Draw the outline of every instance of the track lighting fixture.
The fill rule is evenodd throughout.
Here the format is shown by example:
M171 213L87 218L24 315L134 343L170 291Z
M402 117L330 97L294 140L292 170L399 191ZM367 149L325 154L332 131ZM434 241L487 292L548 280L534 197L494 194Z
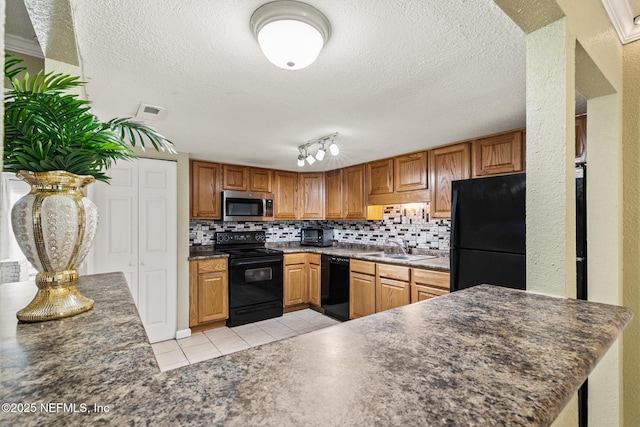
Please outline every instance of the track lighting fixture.
M299 153L297 165L301 167L305 165L305 159L310 166L316 161L321 161L325 158L326 152L326 144L328 144L329 152L334 156L339 154L339 148L336 142L337 140L338 132L312 140L311 140L305 144L298 146ZM309 151L315 145L320 145L314 157Z

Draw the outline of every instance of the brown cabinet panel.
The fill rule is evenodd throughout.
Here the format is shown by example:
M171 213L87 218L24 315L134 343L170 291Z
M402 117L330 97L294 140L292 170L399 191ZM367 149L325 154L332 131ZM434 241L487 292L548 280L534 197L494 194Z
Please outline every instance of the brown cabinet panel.
M307 254L308 276L308 302L319 307L321 303L321 279L320 258L320 254L311 254Z
M429 270L425 269L413 268L412 271L412 283L420 285L434 286L448 290L450 287L450 272Z
M344 169L343 200L343 218L348 219L366 219L367 212L366 207L365 180L365 165L358 165L350 167Z
M454 180L466 179L470 178L470 147L469 143L462 143L435 149L429 151L431 200L430 204L431 208L431 218L451 218L451 182Z
M295 264L291 265L285 265L284 270L284 306L286 307L306 302L306 271L305 264Z
M227 258L217 258L208 260L190 261L189 302L189 323L190 327L196 327L208 324L212 322L224 320L228 318L228 299Z
M343 214L342 204L343 198L342 190L343 182L343 173L342 168L338 170L330 171L325 173L325 219L341 219Z
M242 166L228 165L224 165L223 170L224 179L223 180L223 188L226 190L247 191L248 173L248 167Z
M276 219L297 219L297 214L298 174L293 172L279 171L275 171L275 190L274 213Z
M394 159L386 159L367 164L367 195L388 194L394 192Z
M410 267L388 264L381 264L376 264L377 268L377 275L380 277L409 282L410 278Z
M587 129L587 115L582 115L575 118L575 163L586 163L587 143L587 137L586 133Z
M354 319L376 313L376 283L375 276L363 274L352 270L350 274L350 319Z
M507 174L512 173L519 173L523 171L523 148L522 131L515 132L479 139L473 142L473 176L478 177Z
M306 262L306 253L302 252L298 252L300 253L289 253L284 255L284 264L287 265L298 264L302 264Z
M193 160L190 163L190 192L191 198L190 202L191 212L191 218L210 219L221 219L221 182L222 178L221 173L222 166L220 164Z
M376 312L379 312L406 305L410 303L410 284L406 282L382 277L377 277L376 298Z
M324 219L324 174L320 172L321 173L299 173L299 186L301 211L299 217L303 219Z
M395 191L398 192L428 189L427 170L427 151L395 157L394 176Z
M198 280L198 319L199 323L204 323L219 320L223 320L228 317L227 272L217 272L213 273L200 274Z
M366 261L355 259L350 259L350 271L357 272L369 275L376 275L376 264L373 262Z
M450 293L445 290L438 288L423 285L419 285L411 284L411 303L417 302L443 295Z
M249 168L249 191L272 193L272 179L273 171L268 169L254 168Z

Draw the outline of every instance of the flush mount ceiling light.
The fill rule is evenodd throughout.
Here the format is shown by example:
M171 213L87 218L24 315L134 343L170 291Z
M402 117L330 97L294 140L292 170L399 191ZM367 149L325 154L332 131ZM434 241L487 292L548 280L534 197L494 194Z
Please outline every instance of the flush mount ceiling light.
M283 69L294 70L305 68L314 62L324 46L330 38L331 28L329 21L322 13L310 5L296 1L280 0L264 4L253 13L250 22L252 30L265 56L275 65Z
M336 143L338 132L315 139L299 146L298 147L299 152L297 165L301 167L305 165L305 158L309 165L311 165L316 161L321 161L325 158L326 152L325 145L329 143L329 150L333 156L339 154L339 149ZM320 147L316 153L315 157L310 153L310 149L315 145L319 145Z

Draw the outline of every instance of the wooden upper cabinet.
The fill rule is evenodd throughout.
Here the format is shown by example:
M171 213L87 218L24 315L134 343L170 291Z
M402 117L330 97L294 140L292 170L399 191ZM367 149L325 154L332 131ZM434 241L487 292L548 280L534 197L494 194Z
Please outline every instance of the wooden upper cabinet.
M587 115L582 115L577 117L576 116L575 127L575 163L586 163L587 137L586 133L587 129Z
M396 192L419 190L428 188L427 169L427 151L394 157L395 164L394 169L394 183Z
M473 178L478 177L516 173L523 172L523 140L521 131L517 131L500 135L479 139L473 142L472 156L473 174Z
M298 177L298 173L282 171L275 171L274 175L275 181L275 189L274 214L276 219L297 219L297 211Z
M221 219L221 185L222 175L221 173L222 165L215 163L192 160L190 162L190 196L191 218L208 219Z
M321 171L320 173L299 173L299 183L300 203L301 209L299 217L302 219L323 219L324 215L324 175Z
M343 179L343 173L342 169L330 171L325 173L325 219L341 219L343 214L342 209L342 205L343 197L342 193Z
M385 194L393 193L394 189L394 159L387 159L378 161L367 163L367 191L368 195Z
M268 169L254 168L249 168L249 191L269 193L273 192L272 191L272 181L273 171Z
M249 168L245 166L227 165L225 164L223 168L223 188L226 190L247 191L248 176L248 172Z
M343 218L348 219L366 219L367 212L366 205L365 180L365 165L352 166L344 169L343 176Z
M469 143L462 143L435 149L429 151L431 200L430 204L431 208L431 218L451 218L451 181L456 180L466 179L470 178L470 147Z

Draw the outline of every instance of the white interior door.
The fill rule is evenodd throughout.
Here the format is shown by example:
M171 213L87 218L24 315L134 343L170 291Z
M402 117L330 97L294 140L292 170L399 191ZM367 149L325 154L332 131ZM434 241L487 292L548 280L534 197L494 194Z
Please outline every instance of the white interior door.
M94 199L100 214L100 222L93 249L93 273L121 271L125 274L134 300L150 341L155 342L175 338L177 323L177 166L175 162L149 159L140 159L134 162L121 162L109 170L111 185L99 183L94 188Z
M177 319L177 164L174 162L139 159L139 266L139 312L151 341L155 342L175 338Z
M111 178L110 185L103 182L95 182L93 190L93 200L99 211L99 223L93 247L93 273L102 273L120 271L124 273L133 298L138 308L138 178L138 167L137 162L129 162L123 161L111 167L107 173Z

